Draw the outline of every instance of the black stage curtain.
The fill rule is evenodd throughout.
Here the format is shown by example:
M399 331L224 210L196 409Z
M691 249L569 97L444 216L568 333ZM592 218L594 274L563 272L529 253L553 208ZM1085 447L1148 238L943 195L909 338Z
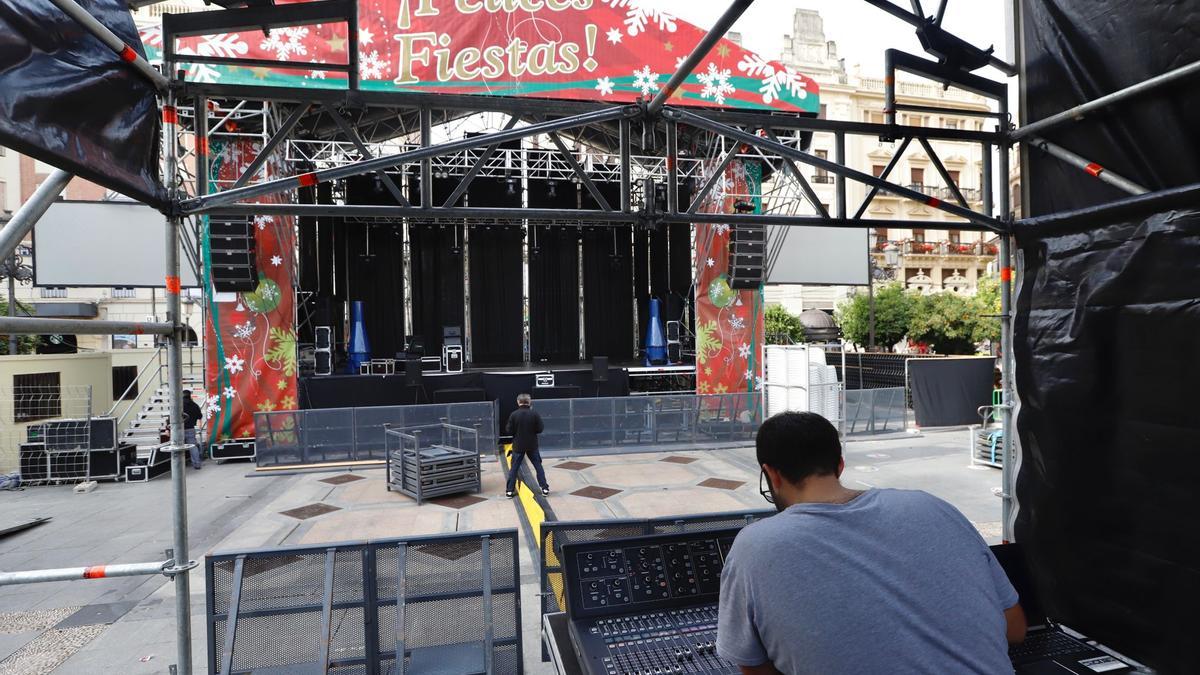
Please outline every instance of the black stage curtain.
M530 237L529 299L530 305L530 341L531 361L550 363L576 362L579 358L579 242L580 232L575 228L537 226L533 228Z
M470 234L471 314L471 332L470 339L473 364L523 362L523 316L522 247L524 235L523 229L515 226L474 226Z
M360 301L364 302L364 316L372 358L392 358L404 349L405 325L404 319L403 228L399 223L369 222L365 223L347 223L342 227L347 247L347 283L346 298L348 302ZM353 204L396 204L395 200L373 174L349 178L347 186L347 200Z
M309 290L318 288L317 241L318 224L316 216L302 216L297 218L298 282L298 290ZM311 317L315 303L310 299L298 306L297 317L297 339L301 344L314 342L313 323ZM302 204L316 204L316 187L309 186L298 189L298 201Z
M677 223L668 226L669 293L665 301L663 321L679 320L690 326L694 324L689 312L691 305L688 301L694 272L692 260L692 244L691 225Z
M631 360L633 356L633 313L630 234L627 228L602 228L588 227L583 229L583 270L586 357L606 356L615 361Z
M648 303L650 296L649 263L650 236L649 231L638 227L633 233L633 250L634 262L633 279L636 301L637 317L634 323L639 353L645 339L648 313Z
M462 225L414 225L409 227L413 334L423 337L426 355L441 356L442 330L444 326L464 326L464 288L463 284Z

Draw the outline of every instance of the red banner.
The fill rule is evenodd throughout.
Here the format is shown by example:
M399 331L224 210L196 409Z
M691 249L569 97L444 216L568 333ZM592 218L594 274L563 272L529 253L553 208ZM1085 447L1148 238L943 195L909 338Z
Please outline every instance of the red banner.
M651 0L359 0L358 42L360 87L365 90L464 94L608 101L626 103L655 95L707 31L657 8ZM346 87L346 73L320 69L322 64L348 64L348 36L344 23L273 29L270 34L246 32L181 39L176 52L188 68L188 79L210 82L328 88ZM671 99L673 105L818 112L818 86L812 79L723 38ZM187 54L289 61L300 68L234 67L186 63ZM141 34L153 57L161 52L161 33L147 28Z
M761 355L765 329L764 301L761 288L736 290L730 288L729 259L730 226L721 224L700 224L695 226L696 246L696 336L697 394L715 394L758 391L761 387L763 370ZM705 212L734 213L736 202L752 204L755 212L761 212L761 167L758 163L735 160L726 168L724 181L717 181L713 197L699 209Z
M214 442L236 438L254 438L254 412L297 409L297 351L294 324L295 270L294 218L289 216L254 216L254 225L259 283L252 293L214 294L208 285L205 340L207 407L209 439ZM258 144L246 140L223 143L212 142L211 177L213 181L233 181L240 177L259 152ZM274 156L266 165L266 178L284 175ZM206 235L204 252L206 279L212 274ZM265 202L280 202L279 195L261 199Z

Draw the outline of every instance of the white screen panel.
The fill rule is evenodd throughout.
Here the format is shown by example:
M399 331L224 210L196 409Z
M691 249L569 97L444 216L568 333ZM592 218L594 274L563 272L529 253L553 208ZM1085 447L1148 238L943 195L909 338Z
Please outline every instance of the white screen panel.
M868 221L864 221L864 227L851 229L823 227L775 226L768 228L768 251L773 250L774 244L787 231L782 248L767 282L771 284L866 285L868 276Z
M43 286L90 286L163 287L165 283L165 217L159 212L143 204L131 202L60 202L53 203L34 227L34 271L36 284ZM181 282L186 287L198 287L195 273L181 249Z

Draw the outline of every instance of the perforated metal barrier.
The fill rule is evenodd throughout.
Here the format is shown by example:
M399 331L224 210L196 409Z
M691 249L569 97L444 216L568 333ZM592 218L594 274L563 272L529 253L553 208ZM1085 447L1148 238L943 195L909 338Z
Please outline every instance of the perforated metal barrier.
M539 450L552 455L583 450L591 451L626 448L639 451L654 446L686 445L696 448L739 445L752 440L762 418L762 396L756 392L707 395L652 395L551 400L536 400L534 406L544 421L544 431L539 437Z
M542 597L542 614L565 611L566 604L561 563L561 552L564 545L583 542L601 541L608 539L663 534L696 532L744 526L775 514L774 510L751 511L703 514L647 519L616 519L581 521L545 521L540 524L540 578Z
M478 446L488 452L497 445L496 411L494 402L461 403L305 410L255 413L257 463L259 467L317 463L380 460L386 459L384 425L399 428L446 423L478 430Z
M481 532L219 553L206 557L207 630L209 673L353 673L370 674L447 672L462 673L521 673L523 668L517 530Z

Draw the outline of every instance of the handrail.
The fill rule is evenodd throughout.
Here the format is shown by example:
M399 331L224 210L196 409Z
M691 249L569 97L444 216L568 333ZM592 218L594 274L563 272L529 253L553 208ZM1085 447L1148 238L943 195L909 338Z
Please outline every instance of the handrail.
M153 362L161 351L163 347L159 346L138 372L134 379L129 384L126 388L114 401L112 406L108 411L105 416L112 416L117 406L124 401L126 396L134 385L138 384L141 380L142 376ZM140 392L138 396L134 398L134 402L140 399L143 394ZM121 420L118 420L118 426L124 418L123 414ZM159 367L161 370L161 361ZM132 403L129 408L132 409Z

